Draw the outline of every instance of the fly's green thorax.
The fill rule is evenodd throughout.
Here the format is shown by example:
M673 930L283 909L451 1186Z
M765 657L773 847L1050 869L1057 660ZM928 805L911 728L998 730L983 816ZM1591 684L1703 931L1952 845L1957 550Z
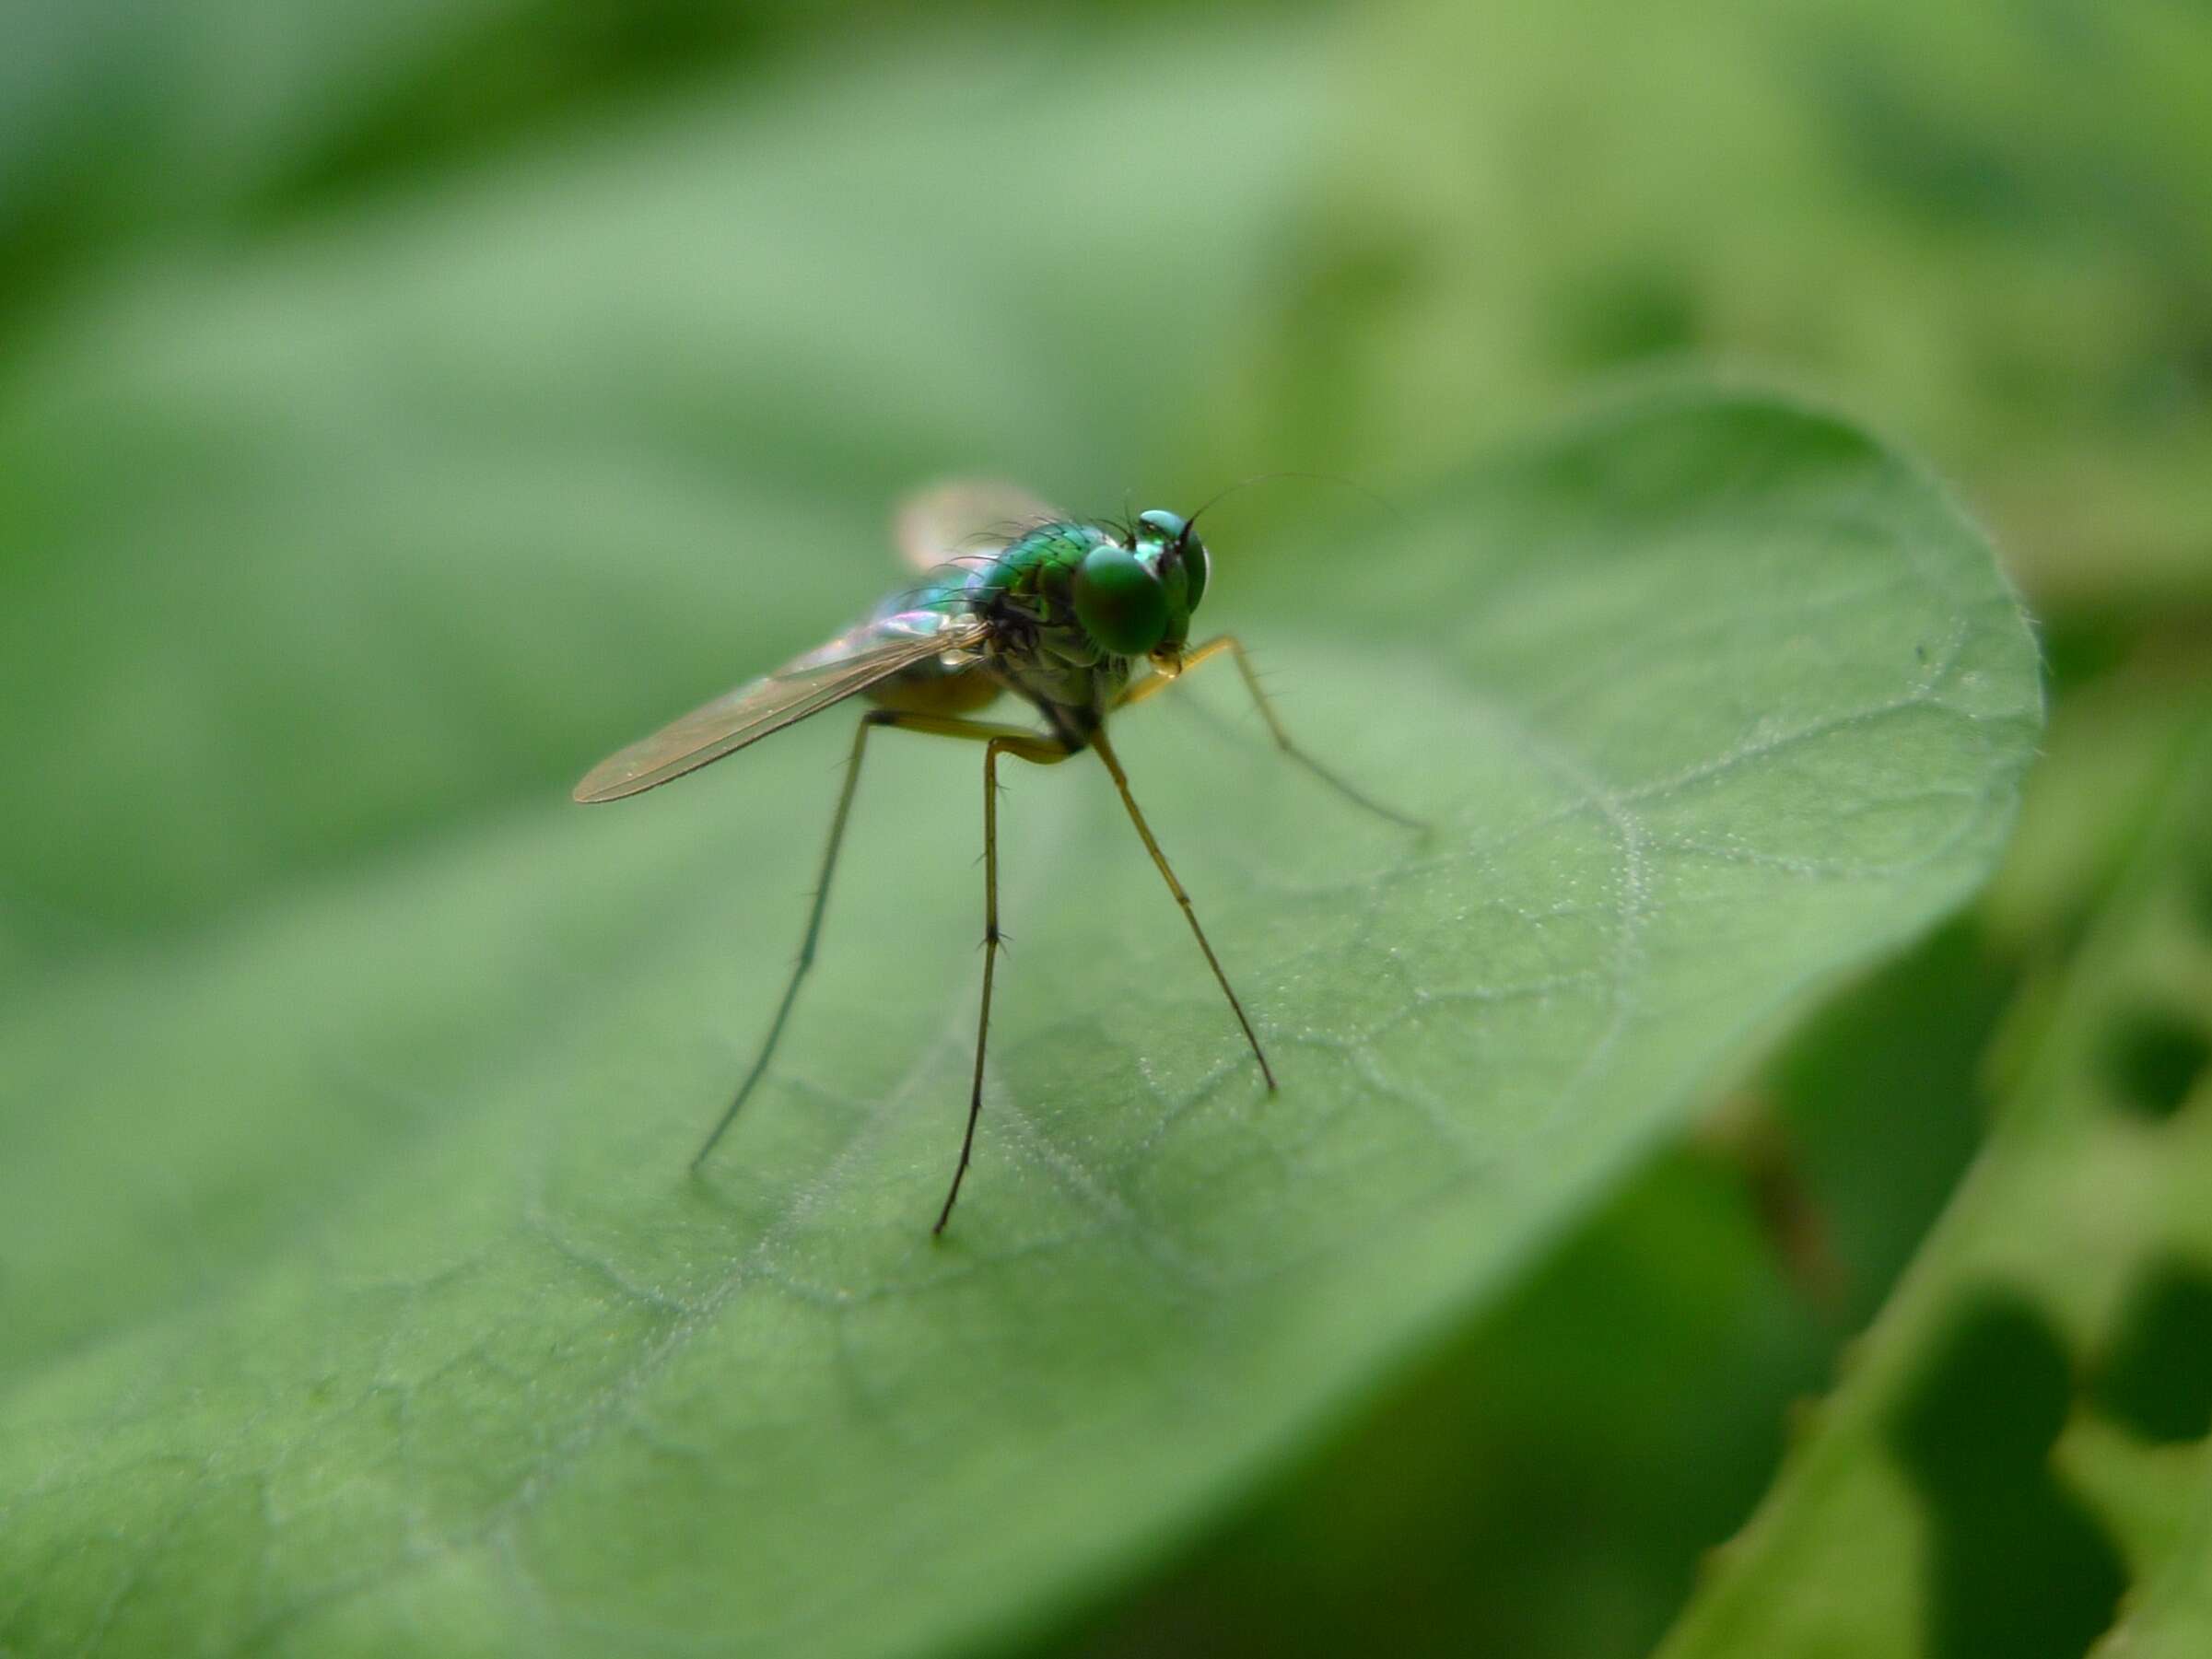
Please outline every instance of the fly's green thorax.
M966 600L994 622L995 646L991 666L1008 683L1057 717L1062 712L1087 729L1128 682L1132 661L1146 656L1180 654L1188 637L1191 611L1204 580L1191 581L1192 568L1202 570L1203 553L1178 517L1151 512L1119 533L1096 524L1071 520L1042 525L1022 536L967 580Z
M1022 536L976 576L967 600L994 624L989 667L1010 687L1038 705L1056 728L1071 737L1088 732L1128 678L1129 660L1110 654L1083 625L1074 607L1074 578L1084 558L1099 548L1115 544L1109 532L1095 525L1071 522L1044 525Z
M1183 518L1155 509L1119 528L1069 519L1040 522L985 558L957 559L938 570L931 580L885 602L882 614L930 611L977 616L989 624L989 641L973 656L916 665L890 683L896 695L910 702L916 687L981 675L1036 704L1060 739L1081 748L1129 682L1133 666L1147 657L1169 668L1179 662L1207 577L1207 552Z

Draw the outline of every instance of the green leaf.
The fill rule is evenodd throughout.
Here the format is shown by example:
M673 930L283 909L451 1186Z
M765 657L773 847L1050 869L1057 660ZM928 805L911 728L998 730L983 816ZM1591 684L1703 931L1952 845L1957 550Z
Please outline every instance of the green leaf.
M2212 1481L2206 1481L2189 1527L2148 1584L2102 1653L2101 1659L2186 1659L2212 1648Z
M1428 1650L1559 1659L1648 1653L1679 1614L1703 1553L1738 1526L1773 1478L1792 1403L1821 1384L1844 1334L1864 1325L1930 1224L1978 1142L1977 1072L2008 987L1975 922L1961 917L1824 1006L1752 1080L1641 1169L1465 1332L1375 1398L1318 1453L1302 1457L1199 1548L1092 1621L1074 1654L1167 1652L1194 1629L1218 1658L1357 1653L1373 1641L1378 1605Z
M2202 833L2212 802L2212 724L2200 691L2183 708L2194 730L2109 903L2053 998L1986 1149L1890 1304L1884 1309L1753 1523L1729 1545L1663 1651L1668 1659L1864 1653L2077 1655L2110 1630L2098 1654L2199 1652L2212 1456L2212 876ZM2072 803L2056 800L2057 835L2073 838Z
M2032 647L1984 542L1922 475L1838 420L1722 391L1648 391L1297 547L1240 546L1225 503L1209 614L1250 638L1300 740L1434 828L1416 837L1354 812L1276 756L1219 670L1125 722L1123 758L1284 1075L1270 1100L1098 767L1016 768L1004 806L1005 964L977 1163L950 1236L928 1237L964 1116L980 908L976 754L916 740L876 744L815 976L774 1074L702 1182L684 1167L756 1042L793 950L847 729L825 720L640 803L582 812L561 786L603 748L848 619L890 575L873 525L901 482L984 457L1083 506L1113 504L1245 298L1295 169L1311 42L1186 63L1203 100L1140 53L1087 58L1055 104L1127 112L1010 146L999 122L1060 59L864 71L773 103L708 101L398 210L315 226L239 265L160 272L77 313L24 356L0 403L12 450L0 712L19 779L4 835L13 976L1 1011L0 1644L16 1650L906 1653L1016 1627L1175 1538L1512 1276L1679 1118L1702 1082L1833 976L1918 932L1986 876L2040 722ZM1130 225L1200 223L1218 190L1213 241L1169 237L1124 261Z
M1284 1092L1267 1100L1098 774L1020 777L1006 808L1008 911L1023 942L1007 976L978 1166L950 1238L926 1233L957 1133L974 994L973 756L887 743L866 781L825 960L776 1079L703 1185L682 1168L776 993L841 737L809 732L625 812L533 809L329 882L265 917L70 975L10 1012L7 1049L26 1063L6 1202L16 1361L1 1460L9 1640L370 1649L414 1632L544 1651L652 1641L828 1652L908 1650L1027 1613L1219 1499L1519 1261L1671 1120L1700 1080L1809 985L1921 927L1987 871L2037 723L2032 653L1983 544L1921 479L1835 422L1753 401L1687 392L1629 402L1511 461L1442 485L1273 602L1232 612L1282 669L1299 731L1436 826L1418 840L1346 810L1257 745L1159 715L1129 721L1126 757L1284 1069ZM118 1192L139 1230L115 1237Z

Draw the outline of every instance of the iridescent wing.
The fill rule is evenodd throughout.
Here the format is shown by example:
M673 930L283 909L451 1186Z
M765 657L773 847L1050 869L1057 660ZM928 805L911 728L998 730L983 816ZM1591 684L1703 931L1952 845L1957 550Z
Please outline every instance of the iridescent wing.
M911 494L900 503L894 519L895 537L904 560L916 571L926 573L956 557L994 555L1037 525L1064 520L1068 516L1018 486L994 481L968 479L942 482Z
M574 789L579 802L603 802L638 793L706 765L932 657L958 659L984 642L989 625L968 613L921 609L873 617L761 679L737 688L601 762Z

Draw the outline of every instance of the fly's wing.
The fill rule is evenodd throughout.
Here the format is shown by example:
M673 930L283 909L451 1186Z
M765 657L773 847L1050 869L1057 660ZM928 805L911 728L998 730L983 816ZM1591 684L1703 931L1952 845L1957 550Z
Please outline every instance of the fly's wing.
M733 690L604 760L575 787L574 800L588 803L615 800L641 792L711 763L919 663L950 654L956 657L982 643L989 626L972 614L918 609L872 618L761 679Z
M903 559L915 571L926 573L961 555L995 554L1037 525L1064 520L1067 515L1017 486L989 480L949 480L907 496L894 515L895 536Z

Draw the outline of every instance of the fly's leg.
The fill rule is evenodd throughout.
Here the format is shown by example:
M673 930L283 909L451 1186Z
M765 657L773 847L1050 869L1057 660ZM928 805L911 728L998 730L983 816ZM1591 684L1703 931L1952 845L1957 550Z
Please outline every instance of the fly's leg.
M695 1171L702 1164L736 1117L769 1066L804 977L811 967L869 736L876 727L894 727L986 742L1007 750L1043 764L1066 757L1068 751L1055 741L1018 729L914 712L875 709L864 714L857 730L847 774L831 824L821 871L798 960L757 1057L731 1102L691 1162ZM994 955L997 943L995 869L994 803L987 795L988 944ZM979 1105L982 1042L979 1035L976 1090L967 1132L972 1142L976 1110ZM988 1026L990 956L986 957L984 1022ZM964 1142L961 1168L965 1173L969 1150Z
M1233 656L1249 693L1282 751L1354 804L1392 823L1414 830L1427 827L1420 822L1376 802L1294 744L1263 690L1243 645L1234 635L1220 635L1186 653L1177 672L1154 672L1126 688L1114 704L1118 709L1133 706L1173 685L1185 673L1225 652Z
M941 1235L947 1224L972 1157L973 1142L980 1110L995 964L1001 941L998 910L997 808L997 762L1006 753L1036 765L1053 765L1064 760L1073 752L1060 741L1024 730L943 717L903 716L895 722L907 728L986 742L983 772L986 909L985 960L970 1102L958 1162L931 1235Z
M863 715L858 726L848 769L832 821L822 866L798 960L757 1057L729 1106L694 1158L690 1167L698 1169L723 1136L763 1076L775 1051L802 981L812 964L831 882L855 792L868 737L875 727L897 722L887 711L872 710Z
M1094 734L1091 742L1107 768L1134 826L1186 918L1258 1063L1269 1092L1275 1092L1277 1086L1272 1070L1251 1024L1198 919L1192 901L1174 873L1132 795L1124 771L1103 729Z

